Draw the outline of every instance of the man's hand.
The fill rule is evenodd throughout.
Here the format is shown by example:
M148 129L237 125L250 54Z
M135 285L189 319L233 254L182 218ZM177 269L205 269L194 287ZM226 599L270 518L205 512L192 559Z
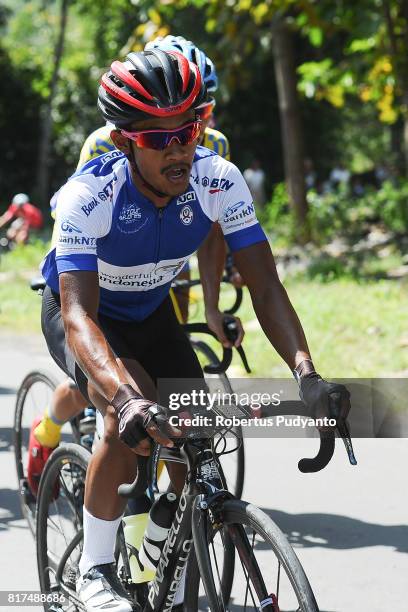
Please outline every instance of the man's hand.
M300 393L300 397L307 407L311 409L313 414L313 418L333 418L337 420L345 420L350 410L350 393L344 385L330 382L323 380L316 372L312 372L301 377L299 381ZM326 427L319 427L319 429L331 429Z
M168 447L174 447L171 437L178 437L182 434L180 430L170 425L168 421L166 408L144 398L139 394L129 385L121 385L111 403L115 409L119 423L119 438L128 446L138 454L145 455L149 455L150 451L150 445L149 436L160 445Z
M208 326L217 336L218 339L224 347L228 348L237 347L241 344L244 336L244 332L242 324L239 318L231 315L226 315L218 310L206 311L206 318ZM235 342L231 342L227 337L224 327L226 317L229 320L234 320L237 328L237 337Z

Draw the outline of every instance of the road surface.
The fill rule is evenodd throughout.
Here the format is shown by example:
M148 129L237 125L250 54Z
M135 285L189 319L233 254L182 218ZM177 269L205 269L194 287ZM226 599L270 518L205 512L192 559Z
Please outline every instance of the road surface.
M247 440L247 460L246 483L243 497L264 509L278 524L287 535L306 570L322 612L403 612L407 611L406 580L408 573L408 528L407 524L408 500L407 486L408 444L404 439L384 440L355 439L355 449L359 464L354 468L349 465L342 445L338 444L333 460L323 472L316 475L302 475L297 469L297 461L302 456L312 455L317 441L308 439L262 440ZM12 443L12 432L15 392L23 376L34 367L58 372L48 356L42 339L37 337L18 337L1 335L0 343L0 591L38 589L34 541L20 513L16 484ZM21 610L41 610L34 607L21 607Z

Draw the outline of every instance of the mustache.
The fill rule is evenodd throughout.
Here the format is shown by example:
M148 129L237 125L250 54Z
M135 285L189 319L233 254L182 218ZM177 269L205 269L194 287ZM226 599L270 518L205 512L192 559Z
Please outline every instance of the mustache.
M162 168L160 172L163 174L174 168L179 168L184 169L188 172L190 172L193 165L186 162L179 162L181 163L176 163L170 164Z

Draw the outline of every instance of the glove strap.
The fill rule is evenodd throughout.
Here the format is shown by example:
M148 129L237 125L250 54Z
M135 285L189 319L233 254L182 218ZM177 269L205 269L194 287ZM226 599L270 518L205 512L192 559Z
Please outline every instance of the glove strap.
M121 384L118 388L115 394L110 403L118 414L126 403L133 399L144 399L142 395L135 390L131 385L127 384Z
M299 363L293 371L293 375L297 383L300 384L301 379L305 376L316 373L313 363L311 359L305 359Z

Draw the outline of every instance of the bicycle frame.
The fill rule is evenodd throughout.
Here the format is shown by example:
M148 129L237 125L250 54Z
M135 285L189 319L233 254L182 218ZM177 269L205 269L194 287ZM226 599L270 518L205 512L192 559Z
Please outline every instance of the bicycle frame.
M187 441L181 451L187 465L187 479L180 498L179 505L160 557L155 577L150 586L148 594L148 600L143 612L151 612L151 610L158 610L170 612L178 586L182 577L193 541L192 532L192 519L194 504L198 496L202 499L202 494L217 493L226 497L233 497L223 487L222 480L220 475L218 461L206 439L198 439L193 442ZM208 458L201 458L207 454Z

